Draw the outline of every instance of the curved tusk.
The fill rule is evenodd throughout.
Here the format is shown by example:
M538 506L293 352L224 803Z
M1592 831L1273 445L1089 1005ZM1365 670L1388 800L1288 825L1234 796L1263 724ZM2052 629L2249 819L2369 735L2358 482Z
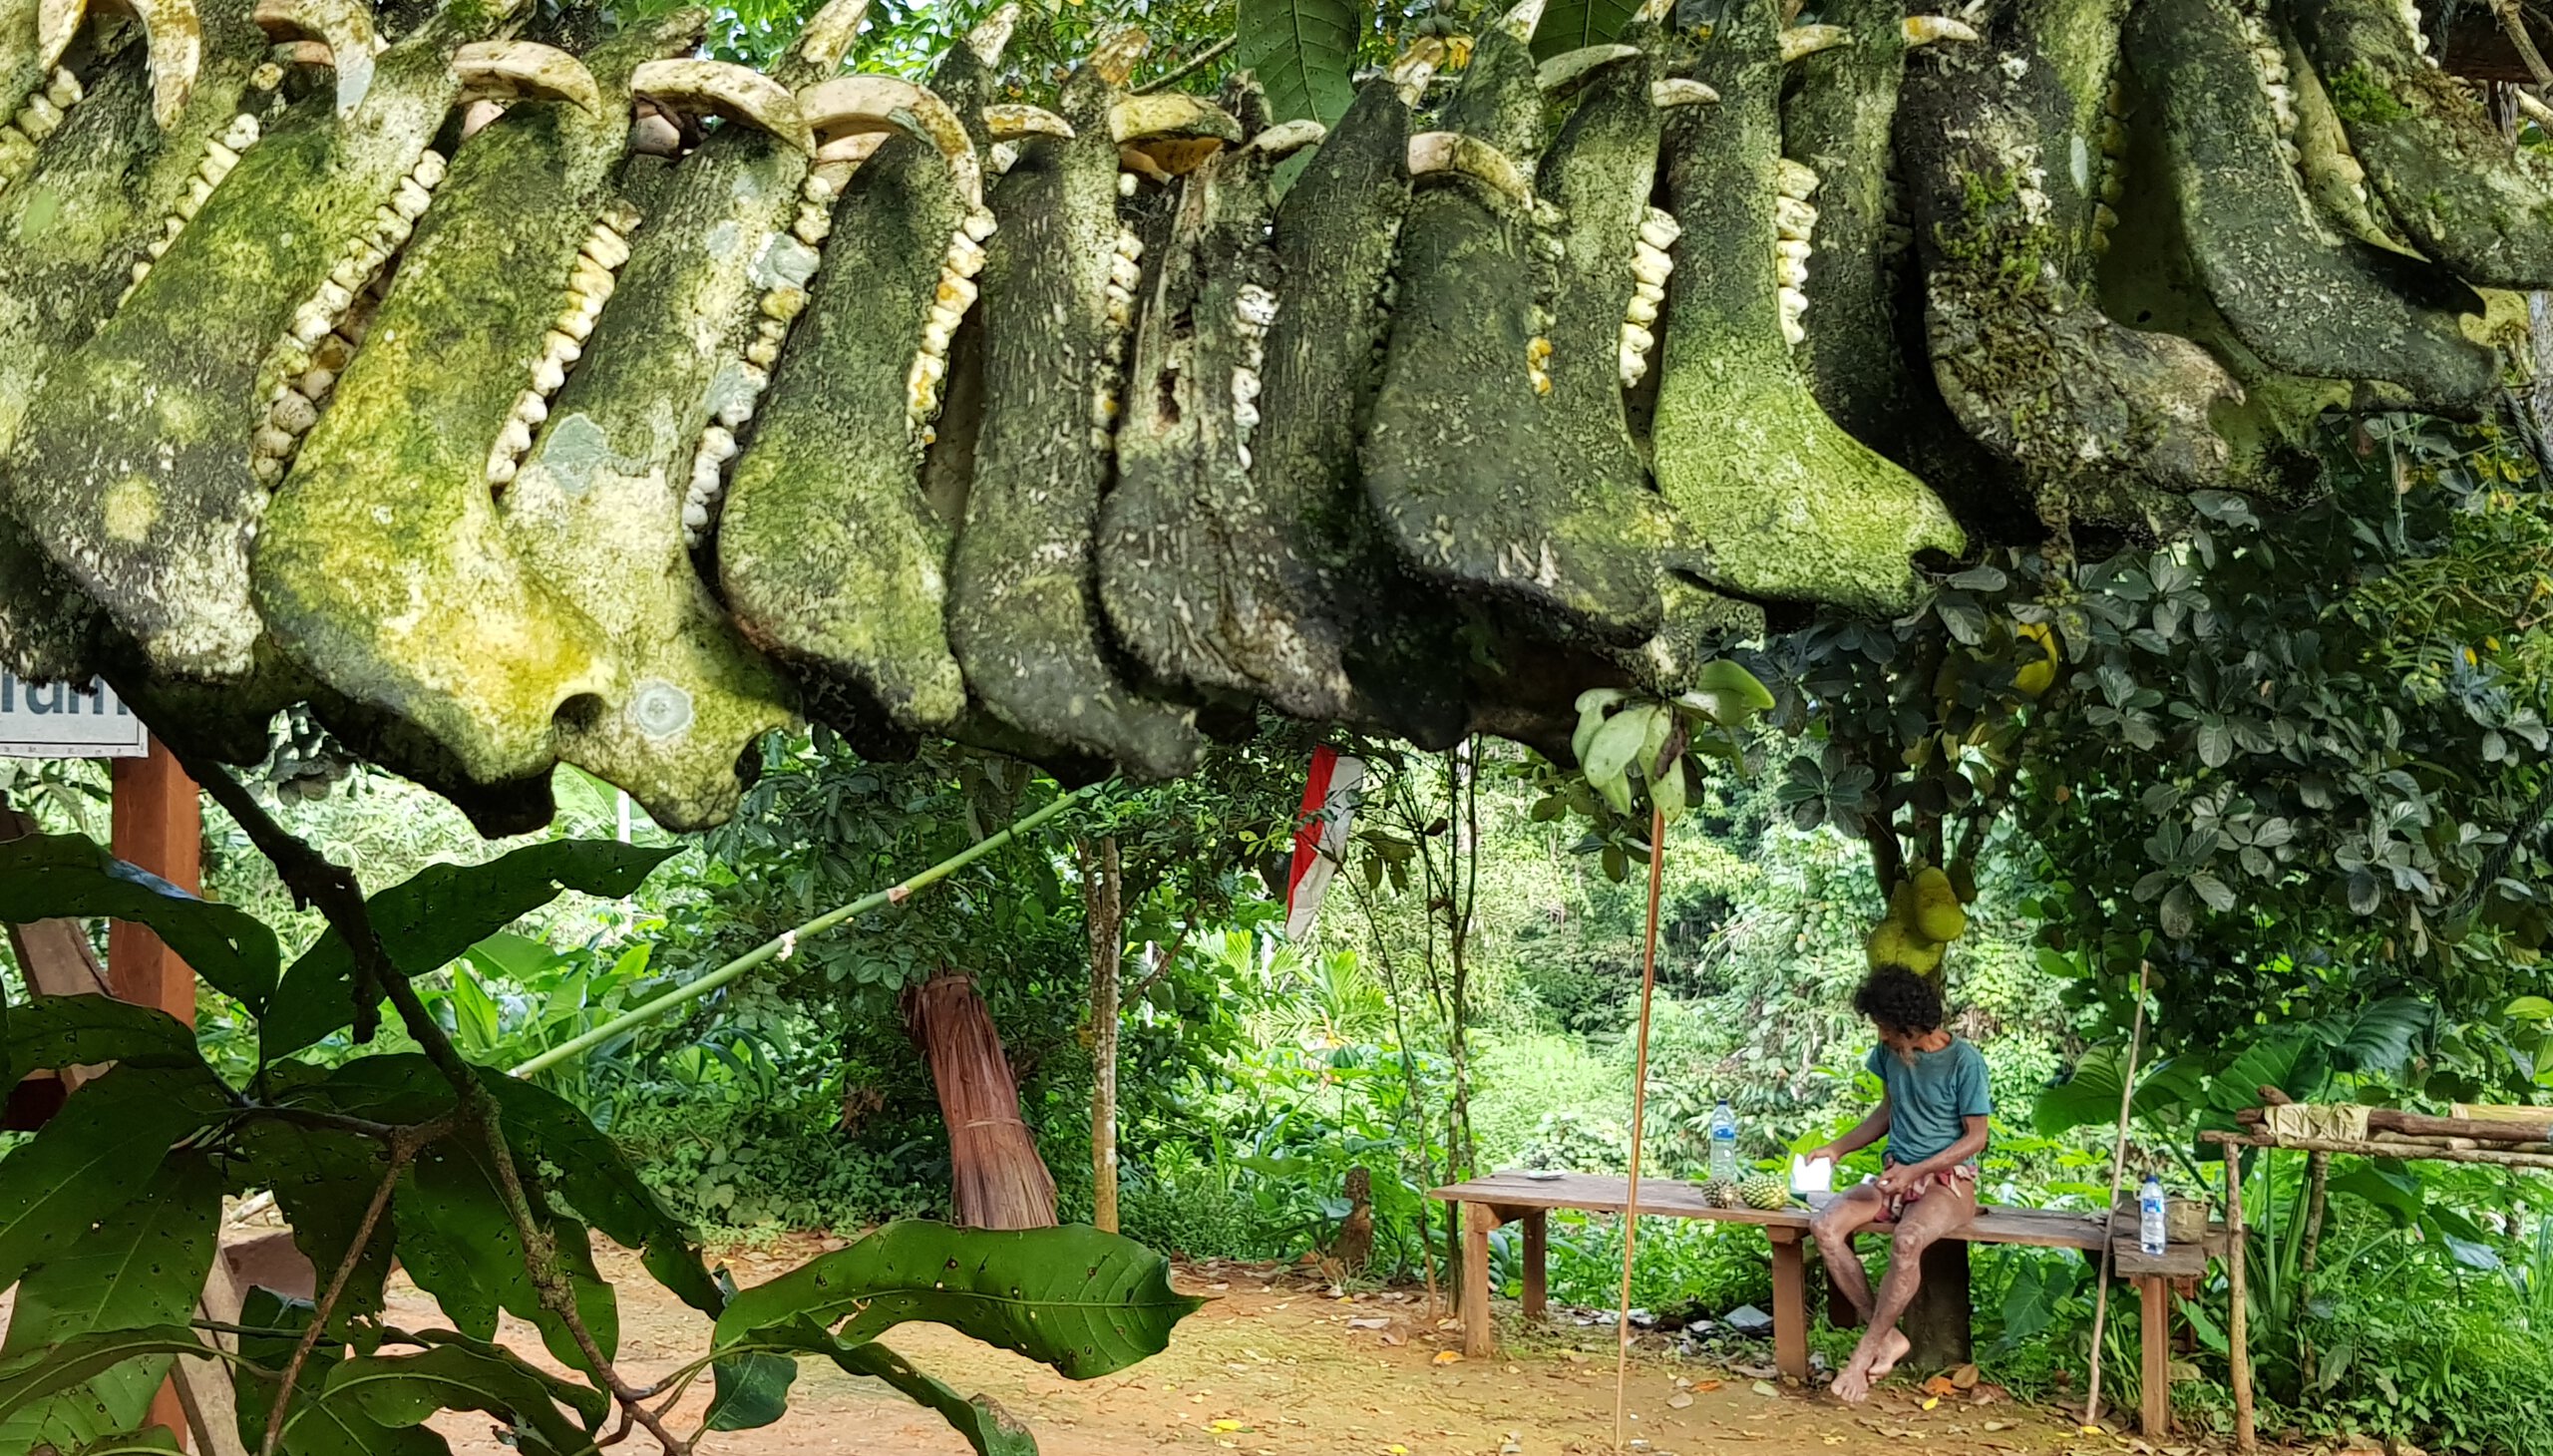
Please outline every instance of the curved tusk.
M1069 140L1075 135L1074 129L1056 114L1037 107L1014 104L995 104L983 107L981 114L986 133L996 141L1015 140L1032 136L1046 136Z
M370 5L362 0L259 0L252 15L257 26L279 46L317 41L328 50L327 61L336 73L336 108L339 116L349 115L367 94L373 77L374 58L384 47L374 27ZM307 51L295 51L295 64L307 64Z
M1504 152L1486 142L1464 134L1440 131L1415 134L1408 139L1407 168L1413 179L1450 174L1473 178L1518 205L1530 207L1533 201L1531 180Z
M1543 16L1547 0L1520 0L1517 4L1505 14L1500 23L1518 41L1529 41Z
M1603 69L1639 57L1641 53L1638 47L1617 43L1578 48L1552 57L1541 63L1537 70L1538 88L1549 96L1566 94Z
M1110 131L1125 165L1159 181L1193 171L1219 150L1244 140L1240 123L1229 112L1202 98L1179 93L1158 93L1125 97L1111 106Z
M796 99L786 88L759 72L740 65L692 58L654 60L638 65L630 80L631 95L680 111L709 112L769 133L805 153L816 151L812 134Z
M933 92L919 84L890 76L856 75L819 83L799 92L798 106L819 145L847 136L904 132L935 147L945 160L970 212L982 204L982 171L972 141L957 113Z
M175 125L189 98L202 64L202 25L193 0L119 0L120 6L135 13L145 32L153 81L153 113L163 131ZM78 34L89 12L89 0L43 0L36 17L41 69L50 73Z
M1844 27L1828 24L1813 24L1787 28L1781 34L1779 40L1781 60L1786 64L1820 52L1850 43L1850 34Z
M1430 36L1418 39L1396 60L1390 70L1390 78L1405 105L1414 107L1419 104L1429 83L1448 58L1448 48L1442 39Z
M1315 120L1299 119L1278 124L1264 130L1245 144L1245 149L1271 157L1281 158L1324 141L1327 134L1326 128Z
M2553 106L2522 88L2513 87L2509 90L2515 100L2518 110L2542 128L2553 132Z
M866 161L878 151L888 139L889 133L867 133L850 135L825 144L815 154L817 164L858 164Z
M1902 32L1907 46L1914 47L1943 42L1977 43L1981 40L1980 34L1972 25L1947 16L1919 15L1905 18L1902 23Z
M451 63L465 99L500 103L529 100L569 103L596 117L603 113L597 84L581 60L562 50L529 41L489 41L467 44L456 50Z
M801 29L795 46L802 60L826 73L837 69L865 19L871 0L829 0Z
M1020 6L1015 1L998 7L966 35L965 44L985 67L998 67L1020 15Z
M1653 81L1650 87L1650 99L1652 106L1661 109L1693 105L1716 104L1720 99L1719 94L1707 84L1687 78L1670 78Z
M1130 78L1134 67L1149 52L1151 44L1148 33L1138 27L1126 26L1102 35L1084 64L1101 76L1112 88L1122 88Z

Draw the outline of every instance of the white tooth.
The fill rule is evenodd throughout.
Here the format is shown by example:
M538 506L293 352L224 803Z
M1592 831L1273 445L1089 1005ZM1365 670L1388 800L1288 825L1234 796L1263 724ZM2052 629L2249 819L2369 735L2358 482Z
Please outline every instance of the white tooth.
M785 323L796 318L803 310L808 299L807 291L795 287L786 286L766 292L760 301L761 312L767 317Z
M293 339L304 347L311 346L332 331L333 325L330 316L309 304L305 304L293 320L290 332Z
M682 512L681 520L684 527L693 532L704 532L709 524L709 514L706 507L696 502L686 502Z
M1645 374L1647 366L1645 357L1626 346L1620 349L1618 355L1618 366L1622 383L1627 387L1636 386Z
M984 260L984 253L981 245L961 231L953 234L946 255L947 263L963 275L970 278L980 271Z
M830 218L824 214L802 211L792 227L792 235L802 242L812 247L821 244L829 234L831 225Z
M917 354L913 371L914 375L934 385L945 378L946 366L944 359L924 354Z
M1642 242L1637 248L1632 269L1640 282L1662 286L1671 272L1672 264L1666 253Z
M730 430L740 428L751 419L753 408L753 401L750 396L737 396L729 399L722 405L716 416L719 424Z
M1131 297L1113 296L1106 301L1105 316L1111 325L1121 329L1132 325L1133 307Z
M316 424L318 416L317 408L312 401L296 390L287 389L270 411L269 418L276 427L293 436L303 435Z
M1808 300L1799 290L1789 287L1783 287L1778 290L1778 300L1781 313L1785 320L1796 320L1807 312Z
M936 315L926 323L921 335L921 346L924 352L943 356L949 345L953 332L953 325L942 321Z
M58 68L53 74L45 94L46 98L58 108L67 109L78 104L85 94L82 84L70 70Z
M733 435L723 427L713 426L703 431L698 448L700 456L714 461L723 462L734 457L738 448Z
M1236 426L1242 429L1255 428L1261 422L1261 416L1254 403L1245 401L1236 403L1233 414Z
M1234 308L1239 321L1256 331L1264 331L1274 323L1278 310L1278 300L1273 292L1257 284L1246 284L1238 292Z
M1132 230L1121 228L1115 240L1115 251L1121 256L1131 260L1139 260L1144 250L1140 236Z
M934 305L953 309L961 315L979 296L979 287L968 278L944 270L935 293Z
M1671 248L1680 236L1680 229L1670 218L1662 223L1653 217L1641 225L1638 233L1640 240L1662 251Z
M996 217L988 210L977 210L969 213L961 224L960 230L972 240L981 243L994 234L997 229Z
M536 362L531 373L533 388L545 395L554 394L564 383L564 369L555 359L545 357Z
M146 260L135 262L132 266L131 273L132 283L137 286L145 280L152 269L152 263Z
M1132 302L1133 294L1132 289L1113 280L1103 286L1104 295L1111 300Z
M1662 283L1653 283L1643 279L1636 281L1635 296L1647 299L1653 303L1662 303L1664 296L1664 289Z
M172 244L173 239L168 237L156 238L147 246L146 251L150 259L157 260L164 256L166 252Z
M1263 386L1260 375L1248 369L1236 369L1233 379L1233 396L1238 403L1254 400L1261 394Z
M186 220L181 216L173 215L164 219L165 236L173 240L182 231Z
M615 270L628 259L628 244L606 225L597 224L586 239L583 252L608 270Z
M353 293L351 289L331 280L322 282L316 293L317 302L331 315L341 314L353 304Z
M261 135L261 124L253 114L240 113L235 116L229 128L223 135L224 144L234 149L243 151Z
M518 459L530 448L532 441L532 426L521 418L510 418L500 431L495 448L497 453Z
M1776 277L1779 284L1796 287L1804 286L1808 273L1807 265L1797 259L1779 256L1776 260Z
M1253 456L1248 444L1238 444L1236 447L1238 462L1243 470L1248 471L1253 466Z
M201 199L189 193L179 197L172 207L180 219L191 220L200 209Z
M1803 238L1811 236L1818 213L1813 205L1800 199L1784 196L1776 196L1774 213L1777 226L1783 234Z
M252 453L250 467L252 475L260 484L271 488L279 483L286 471L283 460L261 453Z
M1121 172L1118 179L1118 190L1121 197L1132 197L1138 189L1139 182L1132 172Z
M555 330L580 343L589 338L595 321L594 315L579 306L572 304L558 316L553 325Z
M1781 330L1787 344L1797 346L1805 342L1806 337L1804 328L1793 316L1785 315L1781 321Z
M225 174L239 162L239 153L218 141L208 143L201 167L208 175L217 168L220 174Z
M775 363L779 350L779 342L766 338L758 338L744 350L747 360L759 366L770 367Z
M1638 324L1626 322L1621 328L1621 342L1623 346L1644 354L1653 346L1653 335L1646 329Z
M369 277L370 271L357 256L348 256L337 263L328 276L327 285L345 292L350 300L353 292L363 286Z
M716 501L723 492L722 474L717 462L696 455L686 499L706 504Z
M63 119L62 110L42 95L30 96L15 120L19 128L37 141L42 141L58 128Z
M1653 324L1658 315L1657 301L1636 293L1626 308L1626 317L1630 322L1641 325Z
M258 453L280 459L288 459L296 449L296 442L292 436L270 424L258 427L252 434L252 448Z
M413 233L413 224L408 220L394 214L389 217L377 220L373 235L384 251L393 251L404 244Z
M1004 176L1016 164L1017 150L1015 144L1000 142L992 145L988 151L987 164L994 176Z
M431 204L432 196L429 191L411 182L403 182L391 203L392 210L402 218L412 222L421 217Z
M543 342L546 356L559 360L563 364L571 364L581 356L581 345L574 337L553 328L546 334Z
M1780 195L1804 201L1813 195L1822 181L1815 171L1800 163L1785 157L1777 161L1776 189Z
M486 470L486 481L491 487L502 488L510 484L516 478L519 468L518 460L500 455L492 455Z
M535 427L547 420L549 411L546 398L536 391L528 390L518 397L513 410L513 418Z
M447 159L439 152L429 149L421 153L410 175L425 186L431 187L438 184L446 173Z
M809 201L819 204L829 203L837 194L837 187L824 177L811 174L802 184L801 195Z
M767 388L770 382L770 374L761 368L749 365L739 367L738 376L749 394L757 396Z

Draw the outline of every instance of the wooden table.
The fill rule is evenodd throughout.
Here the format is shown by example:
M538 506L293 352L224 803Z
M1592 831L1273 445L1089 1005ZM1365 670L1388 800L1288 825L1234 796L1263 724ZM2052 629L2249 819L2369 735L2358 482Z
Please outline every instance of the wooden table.
M1541 1318L1547 1305L1547 1215L1555 1208L1621 1215L1629 1198L1627 1178L1573 1173L1545 1180L1510 1171L1432 1191L1428 1197L1460 1206L1464 1243L1460 1313L1466 1354L1483 1359L1495 1354L1495 1334L1489 1311L1489 1244L1491 1233L1511 1221L1523 1225L1523 1310L1528 1318ZM1639 1214L1761 1226L1771 1242L1775 1362L1784 1375L1804 1381L1809 1374L1805 1270L1811 1218L1802 1208L1768 1211L1718 1208L1704 1200L1701 1188L1685 1181L1643 1178ZM2113 1245L2116 1272L2137 1281L2143 1300L2144 1431L2157 1436L2168 1430L2168 1335L2172 1277L2204 1272L2204 1259L2223 1248L2221 1235L2213 1247L2177 1246L2161 1261L2146 1261L2131 1238ZM1985 1206L1971 1223L1949 1237L1965 1242L2069 1249L2097 1256L2109 1236L2108 1220L2096 1214ZM1867 1232L1889 1234L1893 1224L1871 1224Z

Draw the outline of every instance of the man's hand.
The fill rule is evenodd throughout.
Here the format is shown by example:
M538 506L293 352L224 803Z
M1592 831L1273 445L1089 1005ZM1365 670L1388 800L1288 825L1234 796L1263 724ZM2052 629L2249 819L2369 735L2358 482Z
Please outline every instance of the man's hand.
M1801 1155L1806 1162L1814 1162L1822 1159L1840 1168L1844 1155L1831 1142Z
M1882 1195L1895 1196L1905 1193L1922 1175L1915 1169L1904 1165L1892 1165L1884 1169L1877 1182L1877 1186Z

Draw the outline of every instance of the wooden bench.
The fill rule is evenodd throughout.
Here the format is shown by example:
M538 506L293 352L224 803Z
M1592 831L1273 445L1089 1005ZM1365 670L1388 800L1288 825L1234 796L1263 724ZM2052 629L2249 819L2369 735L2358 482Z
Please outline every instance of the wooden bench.
M1496 1353L1488 1299L1490 1235L1511 1221L1523 1224L1523 1311L1530 1320L1543 1317L1547 1302L1547 1215L1555 1208L1621 1215L1629 1197L1627 1178L1573 1173L1547 1179L1509 1171L1434 1191L1428 1197L1458 1206L1465 1239L1460 1313L1466 1354L1483 1359ZM1757 1225L1764 1229L1771 1244L1775 1361L1782 1374L1804 1381L1809 1375L1805 1274L1811 1215L1797 1207L1775 1211L1718 1208L1706 1202L1699 1186L1675 1180L1642 1179L1640 1215ZM2172 1277L2203 1272L2206 1249L2178 1246L2161 1262L2144 1261L2132 1240L2121 1240L2117 1270L2138 1282L2143 1302L2144 1431L2158 1436L2168 1428L2168 1335ZM1976 1219L1950 1237L1964 1242L2077 1250L2095 1257L2109 1238L2108 1220L2093 1214L1984 1206ZM1869 1233L1887 1234L1894 1225L1870 1225Z

